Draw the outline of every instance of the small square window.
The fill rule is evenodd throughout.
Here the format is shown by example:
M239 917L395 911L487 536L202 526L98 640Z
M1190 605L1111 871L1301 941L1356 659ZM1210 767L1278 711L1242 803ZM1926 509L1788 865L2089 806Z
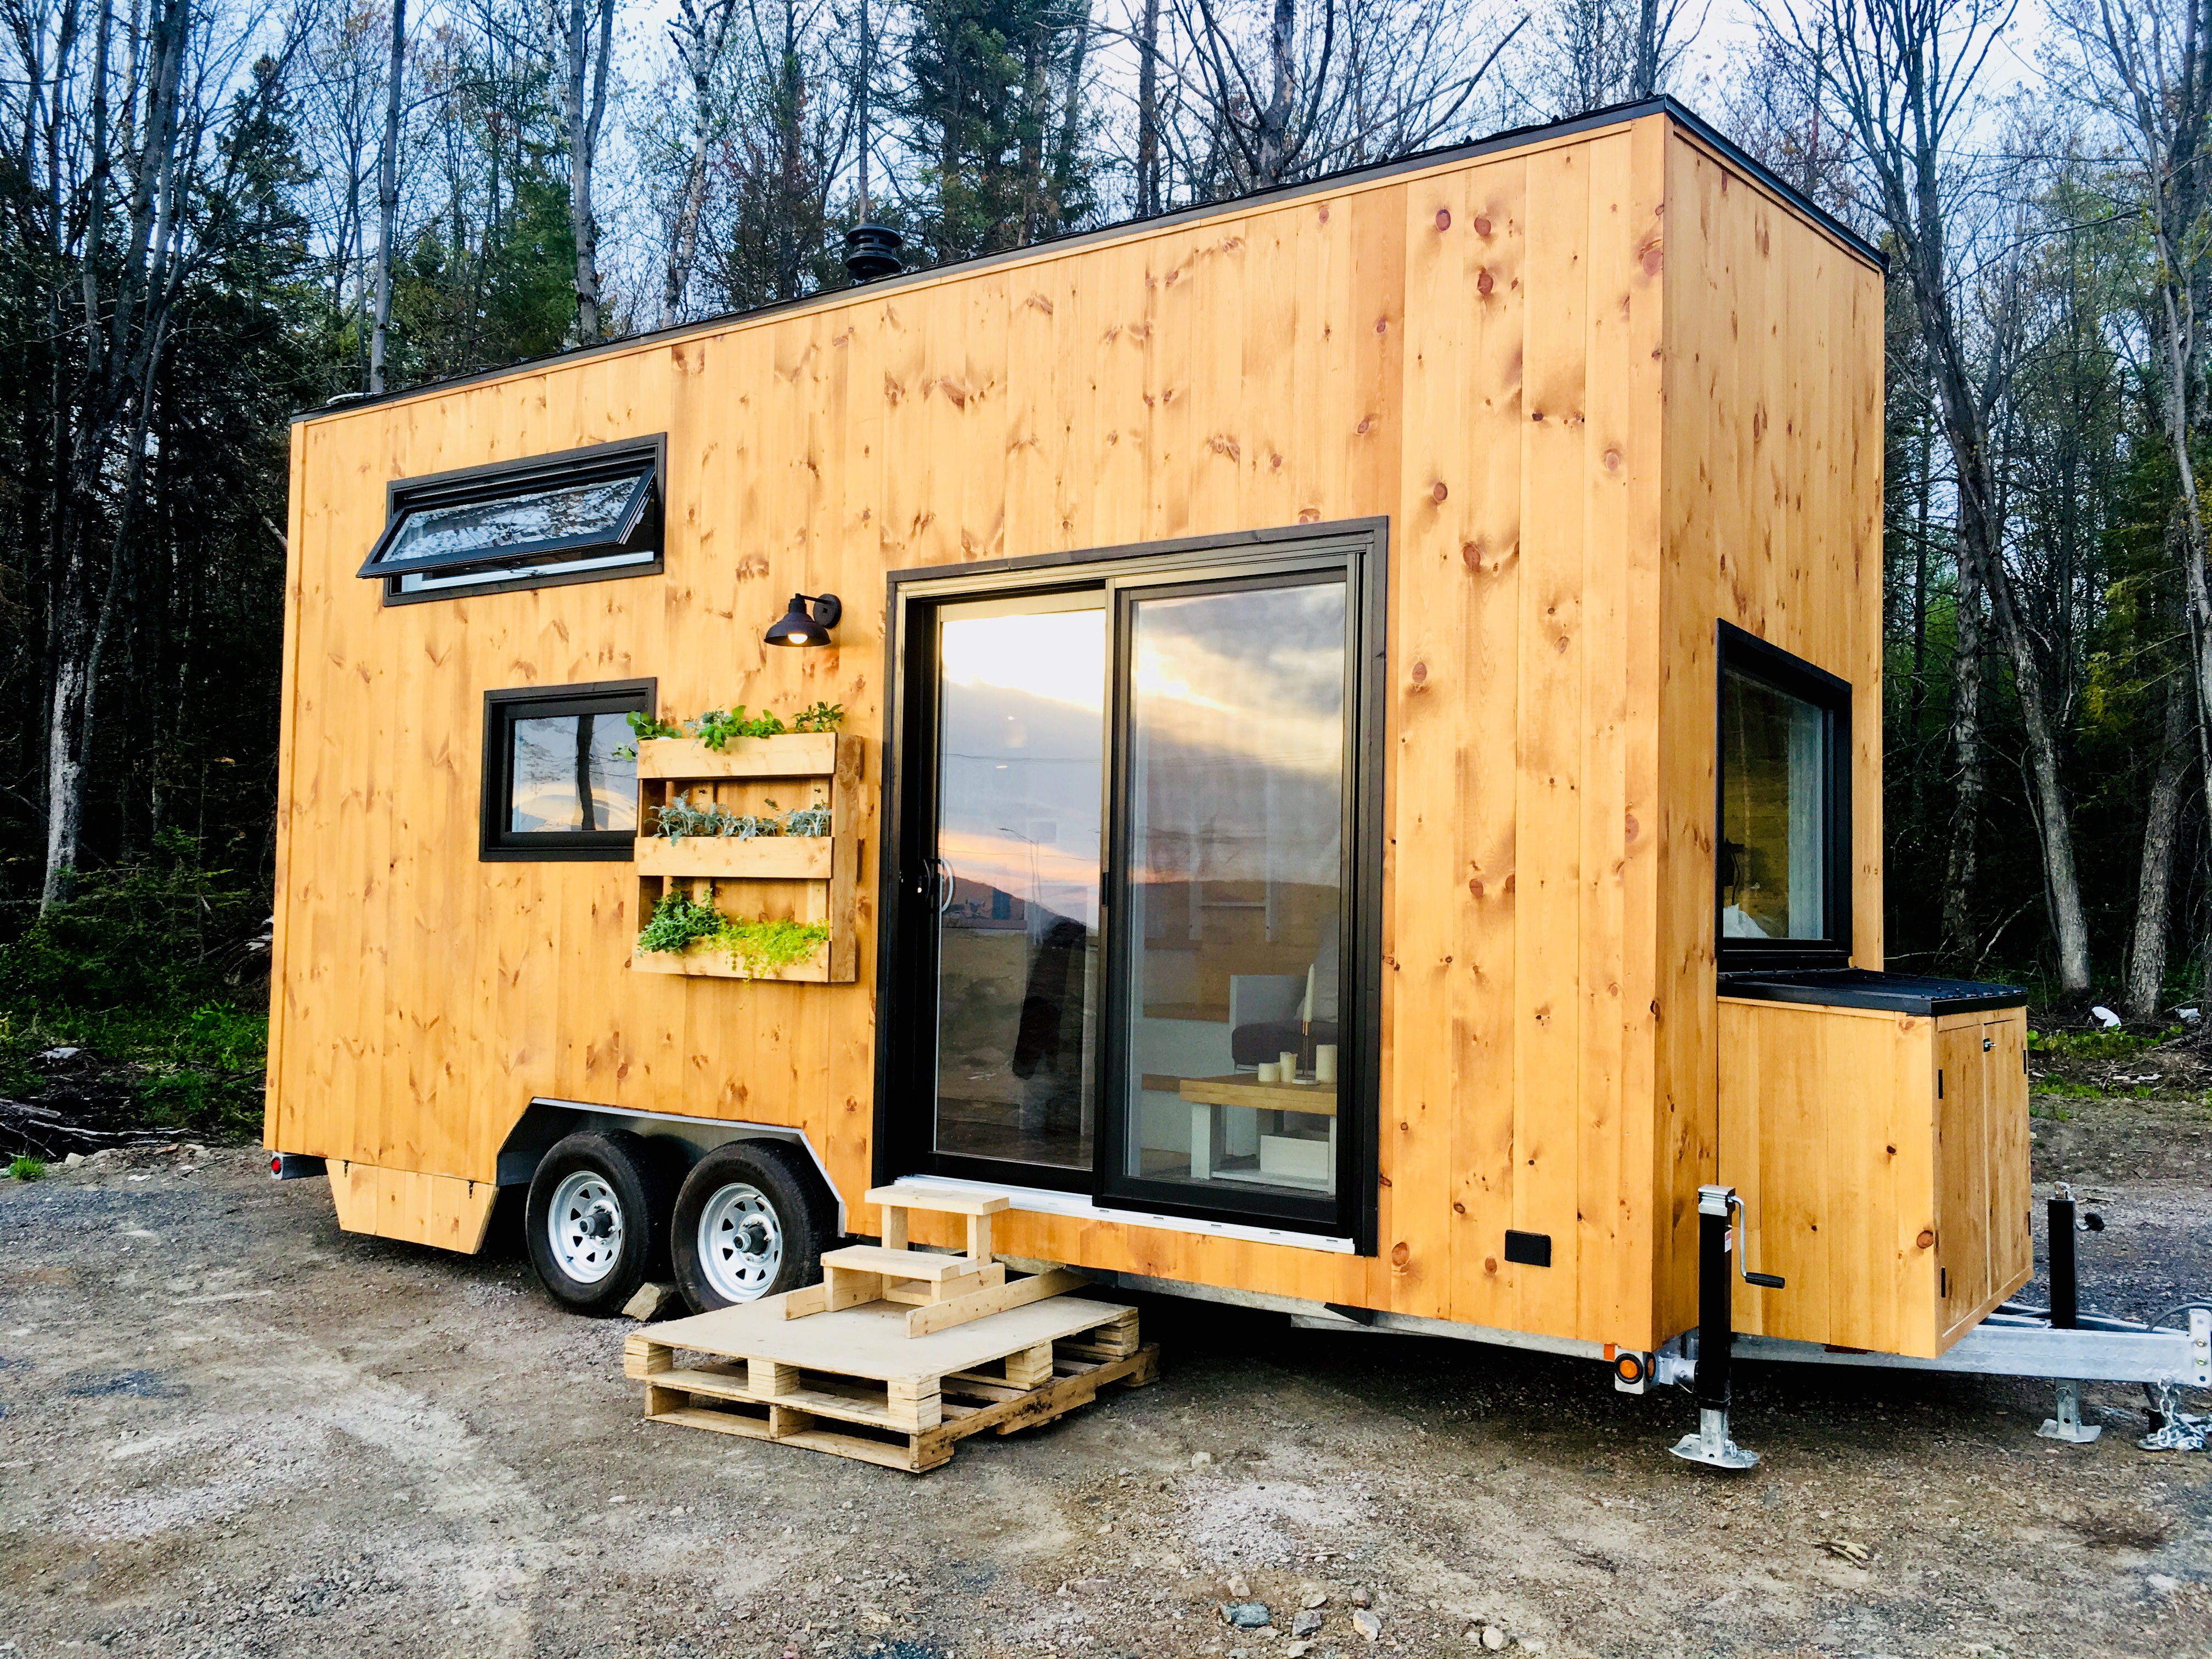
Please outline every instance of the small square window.
M357 574L385 582L387 604L647 573L662 568L661 507L664 441L657 437L394 483L387 488L387 524Z
M487 693L480 856L487 860L629 860L637 830L637 786L633 735L625 715L654 707L654 682L642 681Z
M1722 969L1844 966L1850 948L1850 684L1723 623L1720 640L1717 940Z

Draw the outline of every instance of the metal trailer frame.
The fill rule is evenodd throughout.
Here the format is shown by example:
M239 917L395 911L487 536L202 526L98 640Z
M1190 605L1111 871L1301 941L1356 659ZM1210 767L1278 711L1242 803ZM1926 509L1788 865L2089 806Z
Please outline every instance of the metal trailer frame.
M2102 1231L2099 1217L2079 1224L2071 1190L2062 1183L2049 1204L2054 1297L2049 1309L2009 1301L1937 1358L1925 1358L1733 1332L1733 1277L1770 1289L1785 1288L1779 1279L1750 1271L1733 1249L1741 1204L1732 1187L1701 1188L1700 1325L1648 1354L1596 1343L1121 1273L1083 1269L1089 1279L1127 1291L1171 1295L1287 1315L1293 1328L1307 1330L1433 1336L1607 1362L1618 1391L1641 1394L1654 1383L1691 1387L1698 1401L1700 1425L1672 1449L1684 1460L1730 1470L1754 1467L1759 1455L1735 1444L1729 1434L1729 1373L1733 1360L2049 1380L2057 1386L2057 1412L2037 1432L2045 1437L2076 1443L2094 1442L2102 1429L2080 1421L2080 1387L2082 1382L2141 1383L2146 1389L2152 1442L2165 1449L2203 1446L2203 1419L2185 1417L2179 1410L2181 1389L2212 1388L2212 1299L2185 1304L2187 1326L2149 1325L2078 1310L2075 1236L2078 1227ZM1007 1259L1012 1265L1035 1272L1048 1265Z

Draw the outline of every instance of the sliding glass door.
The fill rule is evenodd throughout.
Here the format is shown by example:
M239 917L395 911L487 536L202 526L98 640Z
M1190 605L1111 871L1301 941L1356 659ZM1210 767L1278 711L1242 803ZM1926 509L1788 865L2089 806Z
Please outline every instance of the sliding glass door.
M1339 1013L1346 869L1346 589L1340 571L1125 591L1120 596L1121 690L1117 803L1115 1080L1120 1131L1106 1185L1114 1192L1213 1208L1328 1209L1337 1188L1336 1093L1342 1047Z
M933 1148L941 1158L1034 1165L1089 1174L1095 1136L1106 629L1102 597L1093 595L948 605L938 613L933 850L936 1057Z
M924 1172L1085 1193L1114 1207L1353 1233L1372 1205L1375 916L1379 885L1379 546L1343 536L1290 549L1149 550L1085 567L914 578L895 590L899 667L893 799L899 834L887 866L882 1126L887 1175Z

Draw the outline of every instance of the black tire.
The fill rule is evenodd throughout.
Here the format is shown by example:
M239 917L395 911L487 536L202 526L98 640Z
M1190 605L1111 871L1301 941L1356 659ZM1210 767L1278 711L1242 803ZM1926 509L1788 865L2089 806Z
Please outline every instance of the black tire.
M707 1153L687 1175L675 1203L672 1252L676 1279L691 1309L700 1313L815 1284L821 1276L820 1255L833 1234L835 1209L817 1172L802 1154L775 1140L744 1140L726 1144ZM771 1237L775 1248L772 1261L766 1259Z
M542 1159L531 1183L525 1216L525 1234L532 1266L555 1298L580 1314L600 1317L619 1313L648 1277L666 1270L670 1222L680 1164L666 1148L629 1132L616 1130L573 1133L555 1145ZM595 1224L605 1225L611 1210L613 1231L599 1236L605 1249L596 1247L590 1228ZM556 1218L563 1223L563 1243L557 1247L553 1232ZM554 1215L556 1201L566 1190L562 1218Z

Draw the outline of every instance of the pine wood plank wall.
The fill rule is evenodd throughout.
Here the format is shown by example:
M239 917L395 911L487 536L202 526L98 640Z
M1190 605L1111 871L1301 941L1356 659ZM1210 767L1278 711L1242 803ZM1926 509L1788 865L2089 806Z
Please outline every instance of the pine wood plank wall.
M1709 863L1695 947L1682 906L1711 817L1710 654L1687 614L1723 586L1687 556L1719 535L1712 489L1662 489L1662 447L1744 442L1733 380L1697 428L1674 401L1705 362L1662 350L1671 192L1698 204L1717 189L1662 117L848 300L307 422L296 428L277 1007L269 1126L272 1146L480 1181L532 1095L802 1126L868 1230L878 826L866 828L860 983L786 986L628 974L635 887L628 864L479 863L474 854L484 690L655 675L664 712L842 702L879 784L885 569L1387 514L1392 558L1380 1253L1371 1259L1043 1216L1011 1219L1001 1249L1087 1265L1644 1346L1658 1337L1652 1279L1711 1095ZM353 570L382 522L386 480L665 430L670 434L667 574L384 609ZM1840 387L1880 349L1879 286L1825 238L1768 207L1763 231L1823 265L1820 329L1870 331ZM760 635L793 589L845 597L835 649L769 652ZM1799 619L1778 539L1724 613ZM1856 526L1878 511L1864 468L1820 486ZM1845 547L1817 567L1843 614L1868 616ZM1504 1262L1508 1226L1553 1235L1551 1269ZM1814 659L1836 668L1859 641L1856 621L1815 639ZM1723 260L1740 263L1736 219L1701 209ZM1703 759L1681 709L1703 696ZM1679 1012L1705 974L1705 1024ZM1835 388L1789 382L1805 412ZM1777 526L1802 515L1795 501L1759 507Z
M1881 658L1882 275L1677 131L1668 147L1664 493L1661 577L1660 836L1657 1127L1656 1326L1662 1337L1696 1322L1697 1186L1714 1177L1717 1016L1714 946L1716 617L1723 618L1850 681L1853 689L1853 963L1881 968Z

